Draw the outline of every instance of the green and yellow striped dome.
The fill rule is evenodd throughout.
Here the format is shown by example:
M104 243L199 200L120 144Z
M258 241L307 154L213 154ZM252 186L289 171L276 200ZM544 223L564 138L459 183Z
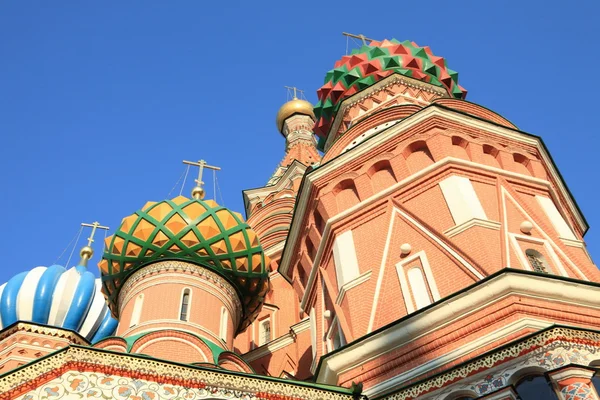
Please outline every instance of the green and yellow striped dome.
M113 315L118 315L117 300L119 291L128 277L137 270L156 261L175 260L191 262L216 272L229 281L236 289L242 302L244 310L240 331L244 330L254 319L260 310L269 289L268 268L269 259L264 254L257 235L243 219L241 215L220 206L212 200L190 199L180 196L173 199L160 202L149 202L140 210L124 219L116 233L106 239L105 252L99 266L102 275L103 291L106 296Z

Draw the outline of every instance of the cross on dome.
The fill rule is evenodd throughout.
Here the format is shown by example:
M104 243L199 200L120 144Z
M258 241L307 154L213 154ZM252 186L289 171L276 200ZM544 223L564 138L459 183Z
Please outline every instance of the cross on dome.
M88 223L81 223L81 227L91 227L92 229L91 233L87 240L88 241L87 245L82 248L80 252L81 260L79 265L86 267L88 260L92 258L93 252L92 245L94 241L94 236L97 229L108 230L110 227L99 225L101 224L96 221L90 224Z
M205 160L202 159L196 162L191 161L183 160L183 163L188 165L195 166L199 167L198 178L194 181L198 184L192 190L192 197L196 199L203 199L205 195L205 191L203 188L204 183L202 179L204 168L215 170L221 170L221 168L216 166L208 165Z

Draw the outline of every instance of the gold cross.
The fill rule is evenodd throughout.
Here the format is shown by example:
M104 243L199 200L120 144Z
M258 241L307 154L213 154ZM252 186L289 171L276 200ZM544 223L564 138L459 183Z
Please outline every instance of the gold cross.
M291 90L293 94L293 100L299 99L298 98L297 94L299 91L301 98L304 98L304 91L299 89L295 87L283 86L288 90L288 94L289 96Z
M94 236L97 229L109 230L110 227L102 226L96 221L91 224L87 223L81 223L81 227L91 227L92 229L90 236L87 240L88 241L87 245L82 248L80 252L81 258L79 265L83 266L87 266L88 260L92 257L93 253L92 244L94 241Z
M342 32L343 35L349 37L359 39L361 39L364 45L367 45L367 41L374 41L374 39L371 39L366 37L362 34L359 34L357 35L344 32Z
M183 163L188 165L197 166L199 167L198 179L194 181L198 184L192 191L192 196L195 198L202 199L204 196L204 191L203 187L204 183L202 179L204 168L215 170L221 170L221 168L219 167L208 165L205 160L200 160L196 162L191 161L183 160Z

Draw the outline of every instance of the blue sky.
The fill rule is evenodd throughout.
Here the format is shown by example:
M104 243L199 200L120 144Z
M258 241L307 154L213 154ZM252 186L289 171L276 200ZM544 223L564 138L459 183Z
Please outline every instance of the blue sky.
M342 31L361 33L376 39L392 38L413 40L447 59L450 67L460 73L460 83L469 90L468 99L501 113L525 131L542 136L591 227L586 239L592 257L600 258L600 213L596 206L599 138L596 107L600 85L595 73L600 60L598 44L600 29L595 18L600 9L594 2L522 1L388 2L176 1L35 2L24 1L0 1L0 176L3 189L0 202L4 215L0 244L4 267L0 269L0 283L20 271L54 263L79 229L79 223L97 220L115 230L122 219L149 201L165 199L185 169L181 160L202 158L223 168L218 177L225 206L242 211L241 189L263 186L283 155L284 143L275 126L275 113L287 98L283 85L302 87L313 104L326 71L347 51ZM208 197L212 197L212 177L208 177ZM97 243L94 266L103 248ZM190 178L183 193L188 194L193 184ZM84 244L84 232L75 252ZM71 249L58 262L64 264Z

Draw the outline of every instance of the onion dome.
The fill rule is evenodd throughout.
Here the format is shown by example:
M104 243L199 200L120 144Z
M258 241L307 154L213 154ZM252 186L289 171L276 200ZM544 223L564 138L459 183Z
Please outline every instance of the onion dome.
M316 120L315 115L313 111L313 105L307 101L295 97L290 101L286 102L279 110L277 114L276 120L276 124L279 131L283 134L284 121L290 117L296 114L300 114L305 115L311 117L315 122Z
M103 290L114 315L118 314L117 302L119 290L130 275L141 268L156 261L177 260L193 263L214 271L230 282L238 293L243 305L242 321L239 331L244 330L257 315L264 301L269 285L267 265L269 261L264 254L257 235L243 220L241 215L220 206L212 200L190 199L180 196L173 199L159 202L149 202L140 210L124 219L115 234L107 238L103 259L99 264L103 282Z
M337 61L333 69L326 73L325 83L317 92L319 101L313 109L317 120L314 131L320 138L325 138L343 100L368 87L380 80L395 73L429 83L446 89L450 96L456 98L465 98L467 91L458 84L458 73L448 68L445 59L434 55L428 46L422 47L413 42L407 41L401 42L393 40L374 41L355 50L350 54Z
M58 265L47 267L37 267L29 271L18 274L0 287L0 330L18 321L28 322L47 325L77 332L91 342L95 342L113 334L117 326L117 321L113 319L101 291L101 282L83 266L78 266L67 270L63 267Z

